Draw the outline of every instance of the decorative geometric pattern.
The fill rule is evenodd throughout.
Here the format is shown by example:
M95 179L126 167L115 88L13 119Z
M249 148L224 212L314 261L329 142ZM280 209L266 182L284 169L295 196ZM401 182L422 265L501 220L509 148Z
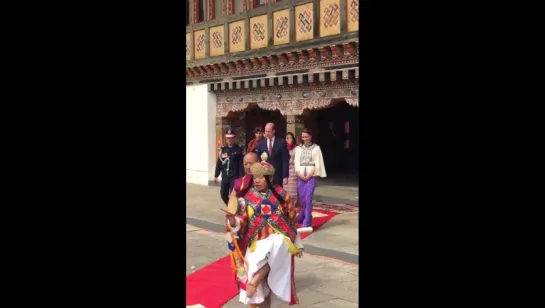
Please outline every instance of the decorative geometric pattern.
M248 30L245 24L245 20L241 20L229 23L228 30L229 35L228 39L229 45L228 52L232 53L244 51L246 48L247 35Z
M336 26L338 24L340 15L339 8L339 6L335 3L331 4L329 4L324 10L324 26L327 28Z
M295 39L297 42L302 41L309 40L314 38L314 23L316 22L314 18L314 12L313 3L308 3L308 4L297 6L295 8L294 20L295 34Z
M265 39L265 35L264 24L259 22L253 24L253 37L252 39L257 42L259 42Z
M222 25L218 26L209 28L209 35L208 40L209 40L208 44L210 49L209 55L212 56L216 56L225 54L225 42L224 38L225 32L225 27Z
M237 45L235 44L239 44L242 40L242 30L241 26L235 26L235 27L233 30L231 40L232 40L232 44Z
M346 4L347 10L346 14L347 26L347 32L359 31L359 0L346 0Z
M269 14L261 15L250 18L250 48L253 49L264 48L268 46L268 42L270 38L269 33L268 25L269 21Z
M288 17L284 16L282 16L278 18L275 23L276 24L275 29L275 36L280 39L281 38L287 35L288 35L289 26L288 21Z
M199 30L193 32L192 49L193 47L193 58L196 59L201 59L205 58L205 54L206 44L205 40L206 38L205 34L205 30Z
M320 0L319 6L320 8L320 15L319 19L320 23L320 27L319 31L321 37L340 34L340 16L341 12L340 7L340 0ZM347 17L348 9L343 9L342 13ZM348 4L347 2L344 4Z
M359 23L359 0L352 0L350 4L349 13L350 17L350 21L354 23Z
M186 34L186 59L190 59L191 53L191 48L190 35L188 34Z
M311 31L313 26L313 18L312 13L308 10L306 10L299 14L298 19L298 31L301 33L306 33Z
M276 45L280 45L289 43L291 38L290 27L291 22L290 17L290 9L286 9L278 11L273 13L273 44Z
M192 46L191 45L191 41L190 36L191 38L191 33L186 33L186 60L191 60L191 50Z
M205 36L206 35L202 34L198 36L196 42L196 50L199 52L204 50L205 46Z
M222 47L223 41L223 36L221 32L220 31L216 31L212 33L212 38L213 46L214 48L218 48Z

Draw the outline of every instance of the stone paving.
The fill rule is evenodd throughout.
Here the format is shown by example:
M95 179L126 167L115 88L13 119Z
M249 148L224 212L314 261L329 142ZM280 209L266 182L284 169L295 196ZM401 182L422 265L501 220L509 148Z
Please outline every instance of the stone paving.
M294 307L358 307L358 265L327 258L306 254L300 259L296 259L296 285L300 304ZM227 255L224 233L208 231L187 224L187 253L186 276L199 269ZM223 306L227 308L236 307L246 307L238 301L238 295ZM288 307L288 305L282 305L276 307Z

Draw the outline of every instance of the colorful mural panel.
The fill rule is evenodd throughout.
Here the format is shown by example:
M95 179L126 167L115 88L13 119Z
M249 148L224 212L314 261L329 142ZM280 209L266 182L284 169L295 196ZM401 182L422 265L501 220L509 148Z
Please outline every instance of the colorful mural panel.
M190 33L186 33L186 60L191 60L191 46Z
M273 38L274 45L279 45L289 43L290 39L290 32L289 9L278 11L273 13L273 27L274 31Z
M309 3L307 4L295 7L295 18L294 22L295 30L295 41L301 41L309 40L314 38L314 21L313 3Z
M321 0L319 5L320 9L320 36L322 37L340 34L340 0Z
M237 52L245 50L245 41L246 43L245 33L244 20L240 20L229 24L229 52Z
M347 14L346 18L347 22L347 32L359 31L359 0L346 0L346 4Z
M268 46L268 16L266 13L265 15L257 16L250 19L250 48L253 49L263 48Z
M194 58L197 59L201 59L205 58L205 50L206 46L205 39L205 30L194 31L194 41L193 39L194 45Z
M221 26L213 27L209 29L209 40L210 52L210 56L214 56L223 55L225 51L224 40L224 27L222 24Z

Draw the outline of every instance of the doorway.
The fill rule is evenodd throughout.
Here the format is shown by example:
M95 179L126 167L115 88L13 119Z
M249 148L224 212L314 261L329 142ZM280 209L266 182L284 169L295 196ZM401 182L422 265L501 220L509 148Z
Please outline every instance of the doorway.
M358 111L356 108L349 105L344 100L338 102L331 107L311 112L316 114L312 116L308 127L314 130L313 140L321 147L328 177L332 180L338 179L351 182L358 181L359 160L358 156L359 152L359 130Z
M286 134L286 121L282 115L278 110L272 111L262 109L257 106L246 112L246 144L248 144L251 140L255 138L254 130L258 125L264 130L267 123L271 122L275 124L275 137L284 139Z

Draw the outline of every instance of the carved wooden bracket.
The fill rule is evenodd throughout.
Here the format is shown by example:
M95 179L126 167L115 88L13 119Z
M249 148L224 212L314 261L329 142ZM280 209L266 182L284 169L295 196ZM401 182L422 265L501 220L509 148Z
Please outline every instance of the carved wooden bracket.
M272 56L270 55L268 56L267 57L268 62L269 60L270 66L272 68L276 67L278 63L276 59Z
M239 60L235 62L236 70L238 71L242 71L244 67L243 63L241 63L243 62Z
M312 62L316 61L318 60L318 56L317 52L313 49L307 49L309 56L309 61Z
M343 47L345 56L349 56L354 55L355 51L354 50L354 46L351 44L344 44Z
M219 65L215 64L213 64L212 67L214 73L216 74L221 73L221 70Z
M228 71L230 72L234 72L235 70L235 66L233 62L229 62L227 63Z
M251 58L250 60L252 65L252 69L257 69L261 67L261 65L258 60L257 58Z
M261 65L262 68L263 66L263 68L268 66L269 64L269 60L268 62L267 58L263 57L259 57L258 59Z
M341 58L343 56L342 47L339 45L333 45L335 46L331 46L332 54L332 58Z
M253 67L252 63L248 60L243 60L242 62L244 66L244 69L247 70L251 70Z
M219 67L222 73L225 73L229 71L229 69L227 65L223 63L221 63L220 62Z
M304 51L300 50L299 52L298 50L299 62L299 63L303 63L308 61L308 58Z
M280 54L277 56L278 60L280 66L284 66L284 65L288 64L288 60L286 56L284 54Z
M330 58L331 56L331 52L330 48L326 47L321 47L320 49L319 47L320 57L320 61L323 61Z

